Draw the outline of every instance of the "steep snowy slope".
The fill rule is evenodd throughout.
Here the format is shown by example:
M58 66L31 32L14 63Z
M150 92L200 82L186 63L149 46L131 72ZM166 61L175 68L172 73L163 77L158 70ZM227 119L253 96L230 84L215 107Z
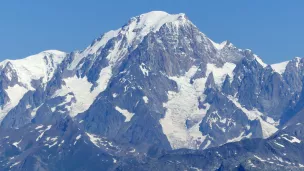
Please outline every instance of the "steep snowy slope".
M97 57L103 52L104 48L110 48L105 46L113 41L114 45L111 50L107 53L106 57L111 65L116 65L121 59L124 56L128 53L129 49L135 49L139 43L141 43L145 36L152 32L157 32L160 28L162 26L167 23L173 23L177 25L184 24L189 21L185 19L185 14L181 14L171 15L165 12L159 11L154 11L135 17L131 18L128 24L117 30L113 30L108 32L104 34L99 38L95 40L92 44L83 51L76 53L76 56L72 63L68 66L71 71L77 67L80 68L85 60L82 59L87 58L93 58L90 60L96 60L96 56ZM118 39L118 41L112 40L114 39Z
M287 61L279 63L275 64L272 64L271 66L274 70L275 71L279 73L279 74L283 74L285 71L286 67L289 62L290 61Z

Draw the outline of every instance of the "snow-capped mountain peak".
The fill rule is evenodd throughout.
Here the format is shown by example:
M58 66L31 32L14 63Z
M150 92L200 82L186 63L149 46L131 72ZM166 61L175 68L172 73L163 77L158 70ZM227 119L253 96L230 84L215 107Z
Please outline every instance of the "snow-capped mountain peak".
M22 84L29 89L31 89L31 81L34 80L38 80L42 78L43 83L45 83L50 80L58 64L60 64L65 57L66 57L66 53L56 50L47 50L49 51L44 51L39 53L35 55L30 56L23 59L13 60L6 60L2 62L1 62L0 66L4 69L6 65L11 65L9 66L13 68L16 73L18 77L18 82ZM5 74L9 74L11 73L7 73Z
M6 60L0 63L0 67L3 69L7 67L10 67L17 74L18 82L31 89L30 86L31 80L37 80L41 78L42 78L44 83L46 83L52 76L52 75L58 64L60 64L66 55L66 53L60 51L54 50L50 50L46 51L43 51L38 54L27 57L23 59L11 60ZM3 73L10 77L12 73Z
M128 24L123 27L120 31L121 34L125 35L128 41L129 47L134 46L135 46L142 41L145 36L152 32L158 32L161 27L167 23L173 23L178 26L180 24L184 24L188 21L183 13L179 14L169 14L165 12L159 11L154 11L135 17L131 18L131 19Z
M140 35L145 35L152 31L153 32L155 32L159 30L161 26L165 25L164 24L173 22L177 21L182 22L186 22L187 20L184 13L176 14L169 14L165 12L161 11L153 11L136 17L131 18L130 23L129 21L130 29L128 30L133 31L140 30Z
M94 58L100 54L100 50L108 44L113 39L115 43L115 48L109 53L107 59L113 64L120 60L123 55L127 53L127 51L135 49L139 43L141 43L145 36L146 36L150 33L159 31L162 26L168 23L174 23L174 25L178 27L180 25L189 24L191 23L185 15L184 13L176 14L169 14L165 12L161 11L153 11L148 13L147 13L131 18L127 24L116 30L112 30L104 34L99 38L95 40L90 46L83 51L79 53L77 53L75 58L73 62L68 69L72 70L75 69L81 62L83 58L90 56L96 56L92 58Z

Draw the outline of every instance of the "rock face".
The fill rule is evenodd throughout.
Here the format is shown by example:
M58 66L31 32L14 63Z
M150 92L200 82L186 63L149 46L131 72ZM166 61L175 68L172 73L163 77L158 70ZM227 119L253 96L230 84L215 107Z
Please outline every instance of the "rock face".
M215 43L205 35L183 14L172 15L164 12L156 11L131 18L129 22L119 29L105 33L84 50L67 53L51 50L19 60L4 61L0 63L0 122L0 154L1 170L97 170L101 168L108 170L193 170L197 169L210 170L292 170L301 169L303 161L301 126L301 115L303 108L303 59L299 58L273 65L267 65L251 51L239 49L229 42Z

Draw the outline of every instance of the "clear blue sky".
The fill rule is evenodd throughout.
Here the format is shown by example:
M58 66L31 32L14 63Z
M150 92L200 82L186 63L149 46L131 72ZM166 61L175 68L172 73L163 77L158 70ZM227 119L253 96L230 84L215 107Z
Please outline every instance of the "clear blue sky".
M190 20L199 27L201 31L216 42L220 42L224 40L229 40L239 48L248 48L253 50L257 54L267 63L273 63L291 59L296 56L300 56L304 57L304 1L300 0L289 1L285 0L254 0L252 1L246 0L134 0L27 0L6 0L0 2L0 45L1 49L0 60L8 58L12 59L21 58L49 49L56 49L68 52L75 50L82 50L103 33L109 30L118 28L127 22L130 17L154 10L159 10L166 11L170 13L186 13Z

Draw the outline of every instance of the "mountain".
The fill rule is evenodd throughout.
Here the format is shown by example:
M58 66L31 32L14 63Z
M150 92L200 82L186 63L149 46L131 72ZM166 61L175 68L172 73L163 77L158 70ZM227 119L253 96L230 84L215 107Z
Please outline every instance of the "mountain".
M0 117L0 170L101 170L184 170L301 170L304 164L302 145L302 126L304 61L300 57L279 64L267 65L249 49L237 49L230 41L215 43L198 29L185 14L170 14L159 11L154 11L132 18L119 29L107 32L82 51L67 53L51 50L19 60L7 60L0 63L0 104L1 108Z

